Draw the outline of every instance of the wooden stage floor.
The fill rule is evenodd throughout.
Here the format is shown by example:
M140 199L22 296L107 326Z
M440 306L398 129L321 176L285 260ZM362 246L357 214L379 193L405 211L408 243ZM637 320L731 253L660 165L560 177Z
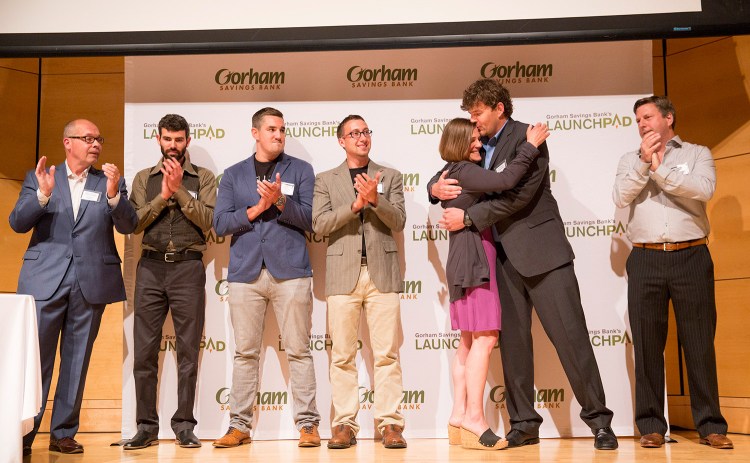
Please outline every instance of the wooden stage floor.
M120 439L120 435L113 433L78 433L77 440L86 447L83 455L64 455L47 451L49 434L39 434L34 444L31 457L24 458L24 462L64 463L151 462L223 462L228 463L254 461L266 463L345 462L466 462L489 461L534 463L545 462L586 463L630 462L750 462L750 435L730 434L735 446L735 450L717 450L699 444L695 431L676 431L671 436L678 442L666 445L660 449L642 449L636 438L624 437L619 439L619 449L614 451L596 451L593 447L593 438L559 439L543 439L539 445L496 451L467 450L449 445L447 439L408 439L408 448L401 450L387 450L371 439L364 439L351 449L341 450L330 450L325 447L325 440L320 448L298 448L295 440L261 441L231 449L216 449L211 446L212 441L203 441L203 447L198 449L181 449L169 440L160 440L160 445L134 451L124 451L119 447L110 447L109 444Z

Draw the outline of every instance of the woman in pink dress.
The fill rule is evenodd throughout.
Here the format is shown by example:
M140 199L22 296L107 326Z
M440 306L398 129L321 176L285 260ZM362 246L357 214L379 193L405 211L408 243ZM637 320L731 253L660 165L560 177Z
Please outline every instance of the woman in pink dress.
M498 450L507 447L507 442L492 431L485 418L483 398L491 351L497 344L500 327L500 308L495 269L496 253L492 229L488 228L480 232L472 227L450 233L449 250L446 272L450 296L450 313L452 329L461 331L460 342L451 368L454 390L454 403L448 426L450 443L473 449ZM538 150L524 149L500 172L484 169L477 164L481 159L479 133L470 120L456 117L445 126L439 146L441 157L448 163L444 169L447 178L457 179L462 188L458 198L441 202L443 208L453 207L465 210L482 199L485 193L498 192L513 188L525 173L537 154Z

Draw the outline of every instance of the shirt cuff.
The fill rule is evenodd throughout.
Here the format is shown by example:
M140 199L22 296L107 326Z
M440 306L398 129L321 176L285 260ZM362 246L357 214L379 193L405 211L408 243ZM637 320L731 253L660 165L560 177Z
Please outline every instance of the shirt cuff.
M43 194L40 189L37 189L37 198L41 207L45 207L48 204L50 197Z
M107 201L110 207L110 208L114 209L118 204L120 199L121 194L120 196L119 190L115 197L111 198L107 198Z

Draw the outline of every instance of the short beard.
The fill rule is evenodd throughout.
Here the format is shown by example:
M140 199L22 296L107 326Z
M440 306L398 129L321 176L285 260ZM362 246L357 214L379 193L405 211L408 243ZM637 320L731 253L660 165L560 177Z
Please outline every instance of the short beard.
M168 154L163 150L165 149L161 149L161 152L164 159L173 159L177 161L178 163L182 164L185 158L185 155L186 149L181 151L177 150L179 154L175 155Z

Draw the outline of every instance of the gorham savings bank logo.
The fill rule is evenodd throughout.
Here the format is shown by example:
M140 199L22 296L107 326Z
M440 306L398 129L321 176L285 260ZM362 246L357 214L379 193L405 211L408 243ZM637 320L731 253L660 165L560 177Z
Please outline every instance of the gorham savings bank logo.
M420 178L420 174L415 172L411 172L407 173L403 173L403 192L415 192L420 183L419 184Z
M565 388L553 388L551 389L534 389L534 396L535 408L540 409L561 409L561 404L565 402ZM505 385L498 385L490 388L489 401L494 404L495 409L505 409Z
M285 82L285 72L273 70L261 70L251 67L245 70L239 70L224 68L217 70L214 76L214 81L218 86L220 91L259 91L280 90Z
M397 410L421 410L421 406L425 403L425 390L403 390L402 400ZM364 410L368 410L372 409L375 399L375 391L360 385L359 389L360 409Z
M538 64L524 63L517 61L514 63L498 63L490 61L483 64L480 69L481 76L485 78L498 78L502 84L534 83L548 83L553 75L553 65L550 63Z
M253 411L270 412L278 412L283 411L288 402L288 391L260 391L256 393L256 399ZM219 410L224 411L228 411L231 409L229 403L230 387L223 387L218 389L215 395L216 402L219 406Z
M352 88L375 87L413 87L418 78L418 68L390 68L383 65L373 68L368 68L356 65L349 68L347 72L347 79L351 84Z

